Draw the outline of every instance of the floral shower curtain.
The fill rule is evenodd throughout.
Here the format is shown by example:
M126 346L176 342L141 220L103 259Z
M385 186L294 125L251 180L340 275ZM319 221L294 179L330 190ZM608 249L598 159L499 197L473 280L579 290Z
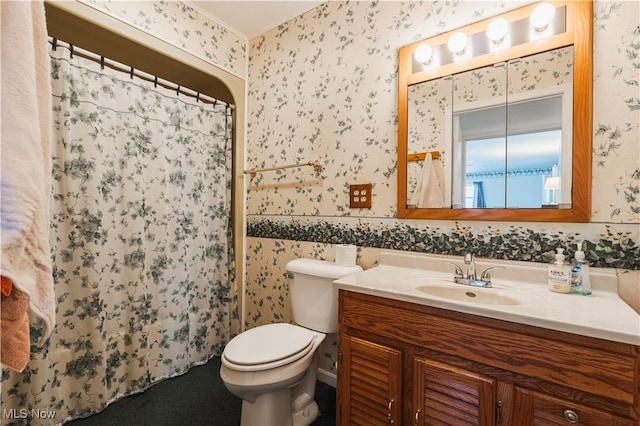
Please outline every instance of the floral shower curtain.
M231 216L231 117L228 105L207 104L169 90L76 55L61 46L51 52L54 119L53 176L51 236L57 304L56 328L44 347L33 347L31 360L23 374L2 371L2 424L53 424L99 411L116 398L143 390L159 380L179 374L221 352L225 343L239 331L233 264ZM39 330L32 328L32 341L39 339ZM49 418L33 418L40 411L47 413Z

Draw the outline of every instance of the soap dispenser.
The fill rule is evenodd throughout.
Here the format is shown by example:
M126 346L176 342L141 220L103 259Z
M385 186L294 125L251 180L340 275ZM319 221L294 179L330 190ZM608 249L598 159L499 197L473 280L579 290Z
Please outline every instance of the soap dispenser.
M550 263L548 267L548 289L553 292L562 293L571 293L571 266L565 259L563 248L556 248L557 252L555 256L555 260Z
M577 243L577 245L574 257L574 263L571 272L571 293L583 295L591 295L591 290L589 264L585 259L585 254L582 250L583 242Z

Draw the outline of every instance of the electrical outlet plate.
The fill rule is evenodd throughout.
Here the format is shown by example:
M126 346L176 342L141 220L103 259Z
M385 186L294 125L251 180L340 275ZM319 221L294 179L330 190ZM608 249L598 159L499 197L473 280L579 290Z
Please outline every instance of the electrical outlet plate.
M350 208L371 208L372 190L372 183L366 184L356 184L350 185L349 190L349 204Z

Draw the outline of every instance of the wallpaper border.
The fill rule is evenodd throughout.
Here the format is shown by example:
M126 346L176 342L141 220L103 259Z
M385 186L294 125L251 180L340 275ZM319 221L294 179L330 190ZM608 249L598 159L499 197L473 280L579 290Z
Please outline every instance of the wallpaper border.
M574 230L572 224L567 224L565 231L547 230L539 224L525 224L516 226L505 224L492 224L479 228L476 223L445 222L441 225L423 225L395 220L358 218L352 221L338 220L328 217L313 218L285 217L254 217L247 218L247 237L278 239L334 244L353 244L358 246L436 254L459 255L472 251L477 257L518 261L547 262L552 260L556 248L563 247L572 259L578 242L583 241L587 261L594 267L640 270L640 246L638 242L640 231L637 225L582 224Z

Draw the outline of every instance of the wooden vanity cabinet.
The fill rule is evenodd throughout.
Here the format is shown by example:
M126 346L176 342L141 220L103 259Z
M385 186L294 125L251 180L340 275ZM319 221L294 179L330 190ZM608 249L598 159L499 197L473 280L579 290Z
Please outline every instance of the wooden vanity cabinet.
M402 393L402 353L398 350L368 341L345 335L341 342L340 363L349 366L337 391L337 399L346 402L342 405L344 418L349 425L380 425L397 424L401 415Z
M417 357L413 360L414 365L413 404L413 424L487 425L495 424L497 406L496 399L497 381L493 378L485 376L447 364L423 358Z
M637 346L597 339L380 297L339 290L339 309L337 413L338 425L503 425L507 426L548 425L640 426L640 350Z

